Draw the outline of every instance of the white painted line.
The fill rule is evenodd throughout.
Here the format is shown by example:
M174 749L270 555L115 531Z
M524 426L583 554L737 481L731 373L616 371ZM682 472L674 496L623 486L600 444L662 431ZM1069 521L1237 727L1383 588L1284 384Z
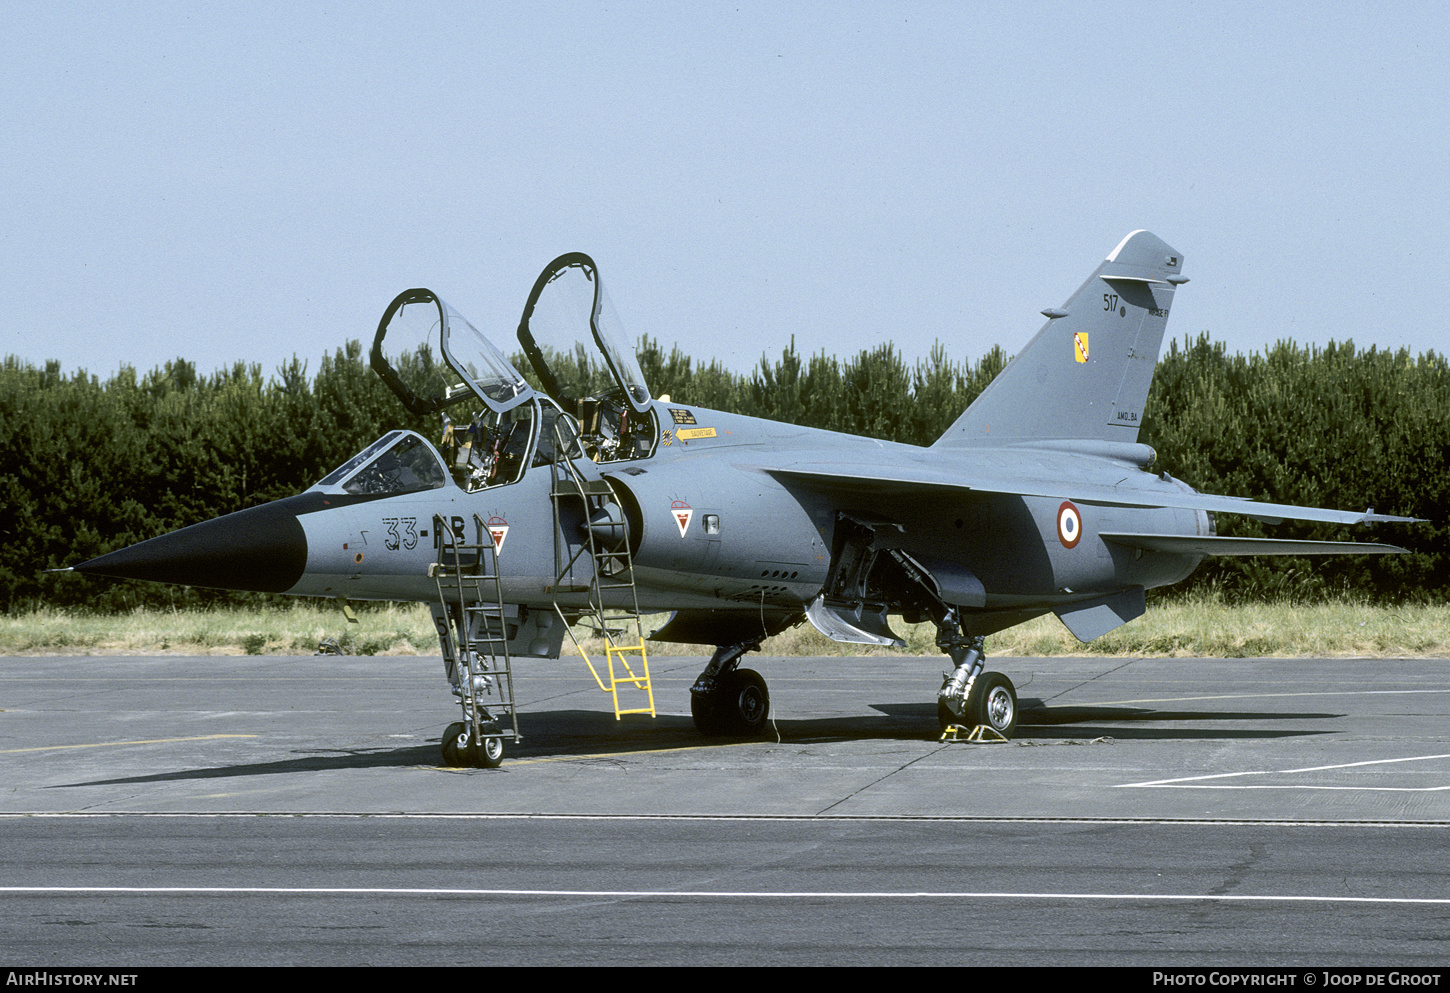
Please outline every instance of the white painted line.
M1284 692L1264 691L1253 693L1185 696L1162 698L1064 703L1059 706L1092 707L1137 704L1176 703L1195 701L1301 697L1318 697L1394 695L1438 694L1450 693L1450 689L1407 689L1399 690L1306 691Z
M1229 817L1077 816L934 814L755 814L485 813L461 811L405 812L292 811L288 812L256 810L202 811L75 810L71 811L0 811L0 822L29 819L207 819L364 820L576 821L784 823L937 823L1136 826L1241 827L1420 829L1444 830L1450 823L1447 819L1306 819Z
M254 738L259 736L252 734L215 734L204 736L93 743L46 746L0 750L0 754L14 754L31 752L112 747L136 745L204 741L233 738Z
M1435 898L1252 894L1180 894L954 891L794 891L599 890L434 888L412 887L190 887L62 886L0 886L0 895L119 895L162 896L168 895L213 896L446 896L492 898L647 899L677 900L682 899L730 900L749 899L790 900L872 900L893 899L1077 901L1149 902L1300 903L1450 905L1450 897Z
M1208 785L1198 786L1185 784L1175 785L1164 784L1162 788L1217 790L1307 790L1369 792L1433 792L1450 790L1450 786L1422 787L1391 787L1305 785L1295 784L1259 785ZM1158 784L1126 784L1132 786L1152 786Z
M1280 770L1256 770L1177 778L1126 784L1119 784L1116 788L1144 788L1148 787L1216 789L1306 789L1384 791L1395 792L1430 792L1450 789L1450 785L1429 787L1322 786L1305 784L1279 784L1268 786L1235 785L1231 786L1210 786L1196 785L1208 780L1253 776L1286 775L1370 766L1450 758L1450 754L1433 755L1362 761L1358 762Z

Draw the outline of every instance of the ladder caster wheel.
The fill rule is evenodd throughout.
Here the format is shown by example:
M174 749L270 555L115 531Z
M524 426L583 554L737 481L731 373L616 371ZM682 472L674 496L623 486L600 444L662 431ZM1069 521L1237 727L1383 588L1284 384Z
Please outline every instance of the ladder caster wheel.
M505 750L504 739L500 737L486 737L473 747L474 757L477 765L484 768L496 768L500 766L504 757ZM497 724L491 723L482 724L482 731L488 735L501 735L501 729Z
M503 761L505 750L503 737L485 737L479 744L471 741L467 726L461 722L453 722L445 731L442 741L442 754L445 764L451 767L469 767L498 768ZM484 723L482 728L485 735L501 735L501 730L496 723Z

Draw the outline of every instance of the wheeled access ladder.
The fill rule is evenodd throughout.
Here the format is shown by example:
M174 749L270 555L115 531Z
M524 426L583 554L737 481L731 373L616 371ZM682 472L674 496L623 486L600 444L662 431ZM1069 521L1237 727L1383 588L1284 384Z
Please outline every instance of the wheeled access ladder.
M551 590L554 608L574 645L602 691L612 695L616 720L627 714L656 714L632 563L627 520L605 478L586 479L573 460L585 456L577 436L567 437L563 417L555 425L556 446L563 457L557 459L551 492L556 536L563 534L559 508L564 500L582 501L585 542L561 564ZM607 682L575 636L560 600L560 594L588 593L588 608L585 614L605 639ZM645 706L621 706L620 687L642 691L647 702ZM588 583L581 583L574 571L586 551L589 557ZM556 556L556 564L564 559L565 545ZM632 667L629 657L635 654L639 657ZM633 638L625 635L633 627ZM608 537L601 541L599 531Z
M429 568L438 588L438 603L431 608L440 639L448 678L460 698L464 721L450 725L443 737L443 756L448 765L482 765L495 768L502 760L505 739L516 744L523 739L519 731L509 650L508 620L504 605L495 539L481 518L474 513L475 541L470 543L440 516L433 517L434 533L439 536L438 560Z

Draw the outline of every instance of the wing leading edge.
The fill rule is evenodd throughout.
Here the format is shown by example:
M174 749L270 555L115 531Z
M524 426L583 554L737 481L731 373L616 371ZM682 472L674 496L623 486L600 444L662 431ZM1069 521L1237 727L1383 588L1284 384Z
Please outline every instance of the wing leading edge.
M1371 510L1355 512L1250 501L1242 498L1174 490L1152 491L1064 479L1057 480L980 476L949 473L913 465L894 475L885 469L865 465L820 463L809 466L755 467L782 481L829 491L882 496L901 496L949 492L1042 497L1113 506L1186 509L1238 514L1273 522L1287 519L1341 524L1420 523L1423 519L1377 514ZM1204 554L1276 554L1271 552L1219 551ZM1309 554L1303 551L1277 554Z
M1103 533L1099 536L1106 541L1127 547L1176 554L1194 554L1208 556L1286 556L1374 554L1405 554L1409 550L1395 545L1378 543L1242 538L1223 536L1195 536L1137 533Z

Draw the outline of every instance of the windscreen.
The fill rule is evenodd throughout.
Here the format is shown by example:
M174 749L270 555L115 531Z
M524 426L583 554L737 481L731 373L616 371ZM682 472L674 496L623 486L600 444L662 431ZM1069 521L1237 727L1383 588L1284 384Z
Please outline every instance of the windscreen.
M402 432L396 430L387 433L323 478L317 485L322 486L329 486L334 485L350 474L378 453L388 447Z
M406 432L342 484L344 491L353 494L390 495L442 487L447 482L447 475L441 462L431 446L419 436L411 432ZM385 437L366 451L373 452L389 439Z

